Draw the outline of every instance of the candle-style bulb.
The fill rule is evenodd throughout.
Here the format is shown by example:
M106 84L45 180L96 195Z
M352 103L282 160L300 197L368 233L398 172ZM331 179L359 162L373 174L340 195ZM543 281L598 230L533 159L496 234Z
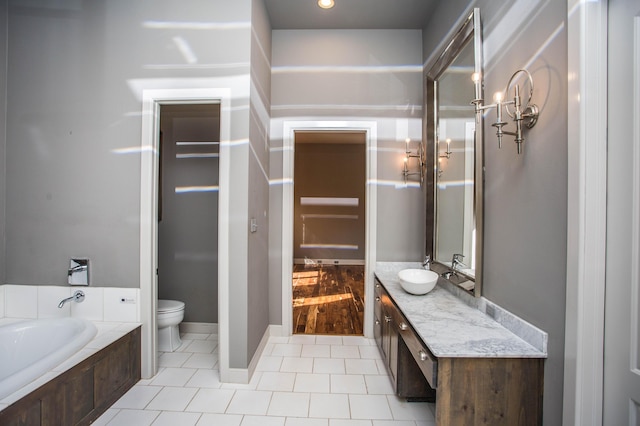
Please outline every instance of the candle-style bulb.
M481 88L480 77L480 73L476 72L475 72L473 73L472 74L472 79L474 86L475 101L479 101L481 97Z
M496 92L494 95L494 99L496 103L501 103L503 98L503 96L502 92Z

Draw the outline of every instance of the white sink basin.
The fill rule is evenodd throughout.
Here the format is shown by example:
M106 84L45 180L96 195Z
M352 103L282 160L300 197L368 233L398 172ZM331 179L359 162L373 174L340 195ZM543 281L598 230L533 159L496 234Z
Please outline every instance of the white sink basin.
M402 288L408 293L416 295L422 295L427 293L435 287L438 279L438 274L431 270L419 269L407 269L399 271L398 276Z

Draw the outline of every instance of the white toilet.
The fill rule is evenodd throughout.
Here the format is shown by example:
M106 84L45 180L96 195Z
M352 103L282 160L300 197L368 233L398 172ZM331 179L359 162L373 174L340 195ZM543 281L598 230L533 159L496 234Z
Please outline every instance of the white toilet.
M158 350L164 352L174 352L182 343L179 333L179 325L182 321L184 317L185 303L180 301L158 299L157 315L158 335Z

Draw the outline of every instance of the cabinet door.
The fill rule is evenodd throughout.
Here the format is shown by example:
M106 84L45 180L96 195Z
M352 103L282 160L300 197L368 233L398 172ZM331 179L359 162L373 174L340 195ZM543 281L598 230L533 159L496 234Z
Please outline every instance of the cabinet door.
M388 356L389 368L393 377L393 380L396 385L396 389L394 389L397 393L398 353L398 338L399 334L398 327L398 323L396 319L395 310L387 312L387 314L390 319L388 323L389 343L389 349Z
M388 367L389 364L389 357L390 335L390 327L391 317L387 313L385 307L383 306L382 314L381 327L381 339L382 343L381 347L383 358Z
M382 323L380 319L376 316L374 316L374 339L379 349L382 349Z
M436 391L436 424L455 426L478 425L505 426L538 426L542 425L544 359L525 358L438 358L438 383Z
M378 347L382 350L382 322L383 318L382 315L381 284L376 280L375 284L374 307L374 338Z
M394 384L394 389L395 391L398 365L398 334L396 316L396 310L390 298L386 292L381 293L382 311L382 348L383 356L388 368L389 373Z

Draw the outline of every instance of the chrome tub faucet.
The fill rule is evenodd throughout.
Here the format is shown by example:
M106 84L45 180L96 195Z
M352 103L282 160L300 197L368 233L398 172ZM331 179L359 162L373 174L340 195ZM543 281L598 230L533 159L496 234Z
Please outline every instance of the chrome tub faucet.
M75 301L76 303L80 303L84 301L85 297L84 291L78 290L74 292L73 296L64 299L58 304L58 308L62 308L65 304L66 302Z

